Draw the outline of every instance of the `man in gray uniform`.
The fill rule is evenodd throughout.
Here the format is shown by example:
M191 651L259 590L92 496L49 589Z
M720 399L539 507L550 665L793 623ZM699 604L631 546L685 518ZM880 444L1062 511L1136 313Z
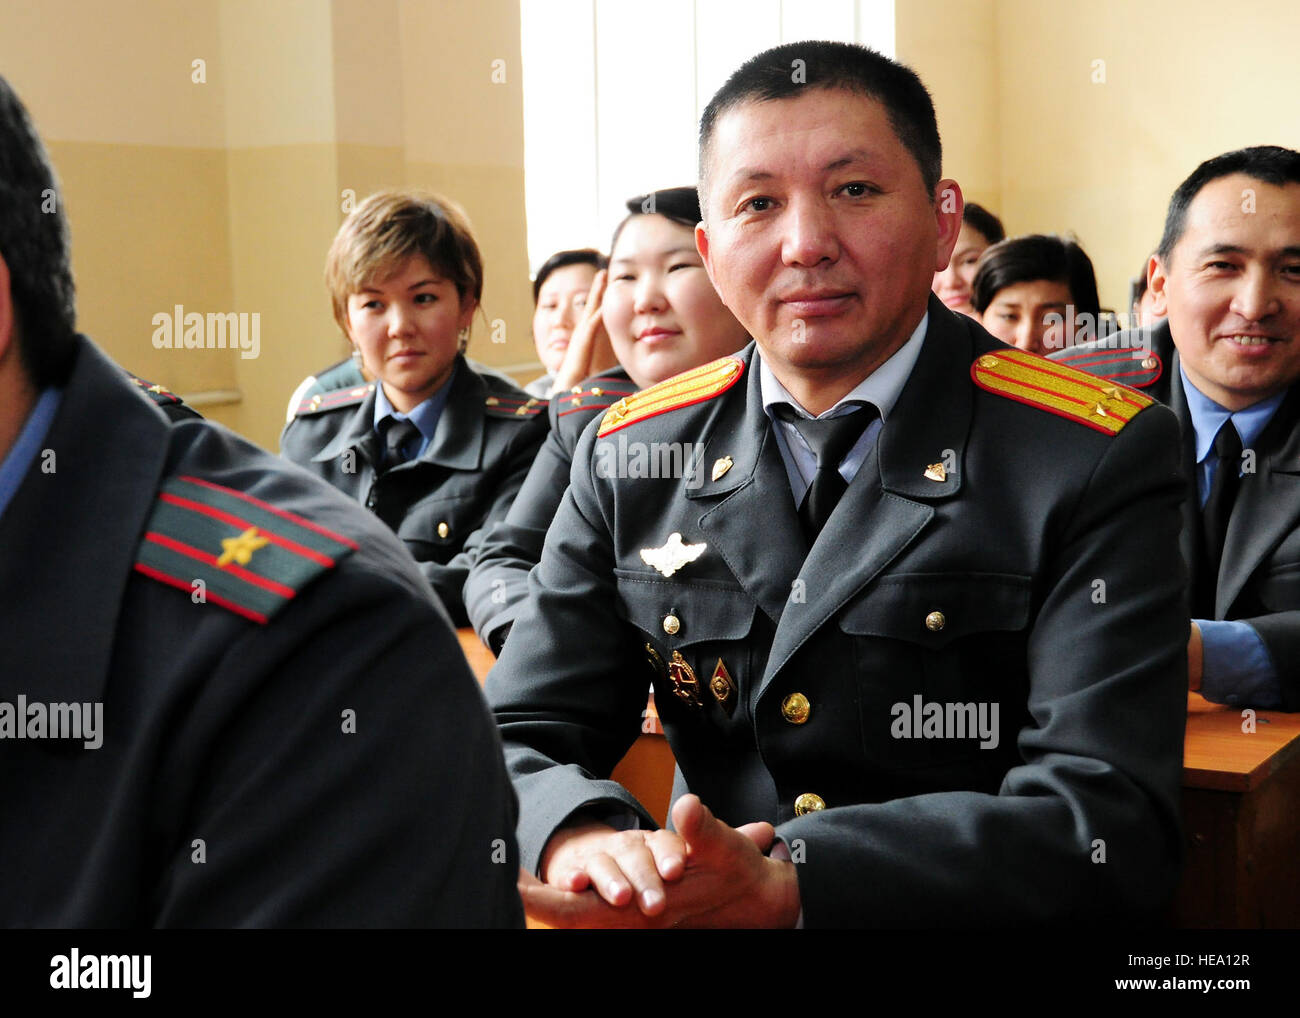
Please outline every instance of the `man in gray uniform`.
M170 421L92 342L76 334L65 214L41 212L42 196L57 184L20 101L0 78L0 617L5 630L0 689L0 925L21 927L422 926L520 926L513 831L516 811L495 731L444 613L392 532L328 486L214 425L197 419Z
M521 802L521 886L528 911L552 925L881 926L1085 922L1156 910L1172 891L1181 856L1179 812L1187 627L1176 535L1180 482L1174 417L1145 397L1005 346L928 296L958 237L962 204L958 185L940 178L940 146L930 98L913 72L859 46L810 42L785 45L749 60L710 102L701 124L701 191L707 200L696 240L720 295L757 341L753 347L617 402L578 445L569 489L531 580L531 595L487 684ZM637 734L647 676L689 793L675 802L667 832L608 774ZM665 450L676 452L686 468L664 479Z
M1182 549L1192 577L1189 685L1214 703L1300 711L1300 385L1300 174L1300 153L1275 146L1259 146L1220 155L1203 163L1174 191L1160 247L1149 261L1150 290L1165 319L1150 329L1131 331L1053 354L1053 360L1137 387L1171 407L1181 424L1187 492L1183 507Z

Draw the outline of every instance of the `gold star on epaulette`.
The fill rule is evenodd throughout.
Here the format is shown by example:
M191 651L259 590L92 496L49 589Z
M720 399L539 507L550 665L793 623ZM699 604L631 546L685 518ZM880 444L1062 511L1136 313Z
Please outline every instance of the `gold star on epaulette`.
M254 553L269 544L269 539L259 534L257 527L250 527L238 536L221 540L223 551L216 564L223 568L233 561L242 566L249 564Z

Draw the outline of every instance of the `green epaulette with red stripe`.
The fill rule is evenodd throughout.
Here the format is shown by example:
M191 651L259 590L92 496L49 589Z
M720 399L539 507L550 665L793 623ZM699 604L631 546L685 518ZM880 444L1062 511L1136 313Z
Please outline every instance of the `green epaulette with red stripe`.
M565 393L552 395L552 401L558 405L557 416L563 417L582 412L590 413L606 409L619 399L634 395L637 391L635 384L629 378L617 376L600 376L588 379L585 385L577 385Z
M307 416L341 408L354 406L361 403L374 389L374 383L365 383L345 389L319 391L304 399L295 410L294 417Z
M193 476L177 476L167 481L159 491L155 508L148 522L135 565L137 572L189 593L196 604L211 603L260 624L265 624L308 584L359 547L354 541L310 521L236 490Z
M548 408L548 400L524 395L517 396L493 394L486 397L484 403L484 416L502 418L529 419L545 413Z
M1153 350L1140 348L1120 348L1089 344L1068 349L1052 356L1053 362L1060 363L1096 376L1116 381L1133 388L1146 388L1158 381L1164 373L1164 364L1159 354Z

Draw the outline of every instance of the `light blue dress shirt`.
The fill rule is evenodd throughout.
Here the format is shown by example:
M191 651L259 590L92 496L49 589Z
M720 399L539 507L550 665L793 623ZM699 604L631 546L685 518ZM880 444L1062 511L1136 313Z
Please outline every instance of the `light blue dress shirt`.
M928 311L905 344L849 393L815 420L833 418L852 411L845 408L845 403L870 402L880 410L880 418L870 425L840 463L839 472L846 482L851 482L862 464L888 418L919 356L928 324ZM800 417L814 419L784 388L755 350L754 358L759 361L760 389L764 410L772 422L778 445L789 479L796 506L800 505L816 474L816 456L793 423L777 418L775 408L781 404L789 404Z
M1201 694L1210 702L1235 705L1242 703L1261 708L1280 707L1281 691L1276 668L1267 647L1257 631L1246 622L1195 619L1202 636L1203 658ZM1251 449L1285 397L1285 391L1235 413L1220 406L1196 388L1180 365L1180 374L1195 434L1197 471L1198 503L1203 506L1208 497L1219 461L1213 454L1214 440L1226 420L1231 419L1241 439L1243 449Z
M415 459L423 455L435 435L440 418L447 402L452 384L460 367L458 362L447 380L438 391L419 404L408 415L395 410L385 395L382 384L377 384L373 423L376 432L381 434L379 424L387 416L399 421L410 420L420 432L420 441L415 450L407 447L402 450L406 459Z
M38 454L61 403L62 389L50 387L42 391L17 438L0 465L0 517L1 519Z

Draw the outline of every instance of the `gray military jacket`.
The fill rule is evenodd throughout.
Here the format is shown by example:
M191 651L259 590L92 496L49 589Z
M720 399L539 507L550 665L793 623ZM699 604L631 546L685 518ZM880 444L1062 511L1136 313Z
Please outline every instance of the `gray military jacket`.
M505 516L547 434L546 402L528 396L501 375L481 370L461 357L434 437L421 456L377 476L376 467L382 457L381 445L373 427L375 398L374 383L310 395L284 430L281 439L281 455L312 471L370 509L402 539L458 626L469 624L461 596L471 559L462 552L466 539L490 516Z
M770 820L793 854L807 926L917 926L1095 921L1158 909L1175 888L1182 852L1179 812L1188 633L1177 531L1182 490L1176 420L1131 390L1117 390L1106 420L1132 415L1114 434L1089 419L1104 397L1096 380L1013 351L933 299L922 352L873 448L811 550L801 532L786 472L761 401L753 345L738 357L742 374L724 391L646 416L608 414L603 436L588 428L576 450L570 484L530 582L530 592L486 686L521 802L519 835L523 864L535 870L548 838L577 811L631 812L648 828L653 818L609 774L639 733L647 679L653 682L662 723L688 787L728 825ZM630 468L638 449L652 457L675 444L702 455L703 476L655 478ZM632 410L665 394L654 386L627 401ZM1009 393L997 375L1019 376Z

